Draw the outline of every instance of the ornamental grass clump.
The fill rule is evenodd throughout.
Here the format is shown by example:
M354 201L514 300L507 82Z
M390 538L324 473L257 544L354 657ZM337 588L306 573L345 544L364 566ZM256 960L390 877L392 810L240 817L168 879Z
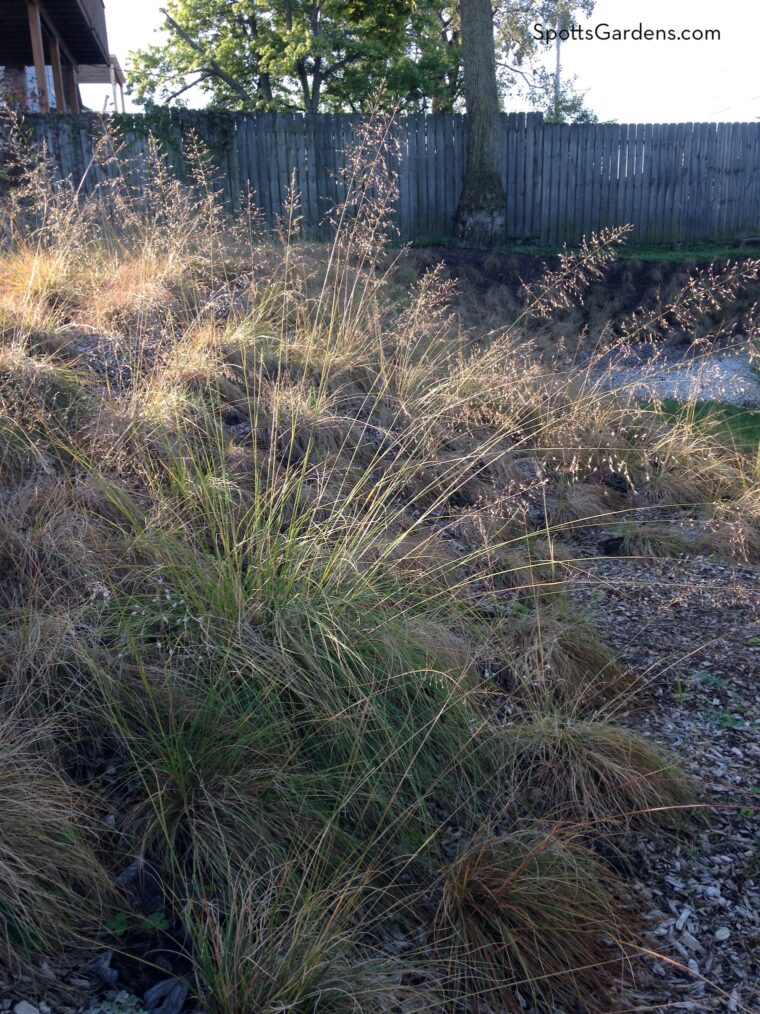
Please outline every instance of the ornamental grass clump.
M498 1010L598 1001L605 1010L633 958L636 924L625 889L604 864L602 834L636 816L654 834L655 816L692 799L671 760L604 717L637 686L640 674L619 663L598 620L581 612L570 592L586 551L581 540L604 522L625 526L643 503L670 512L701 499L715 541L727 525L752 555L757 480L746 457L660 412L595 385L588 369L550 368L536 356L531 334L600 275L626 230L604 232L526 292L510 326L473 337L451 312L452 283L435 269L402 289L403 255L390 250L395 181L382 152L393 136L386 121L365 129L344 174L333 242L322 246L303 239L294 194L274 238L252 221L230 223L196 150L190 182L174 181L156 145L148 146L152 177L139 194L128 183L129 158L105 137L97 153L111 168L90 196L30 165L12 202L0 265L0 723L2 729L0 838L10 886L0 905L8 931L5 968L38 969L53 950L108 947L125 982L160 983L157 948L186 979L197 1002L213 1012L421 1009L474 1011L477 997ZM150 899L125 886L135 862L152 871Z

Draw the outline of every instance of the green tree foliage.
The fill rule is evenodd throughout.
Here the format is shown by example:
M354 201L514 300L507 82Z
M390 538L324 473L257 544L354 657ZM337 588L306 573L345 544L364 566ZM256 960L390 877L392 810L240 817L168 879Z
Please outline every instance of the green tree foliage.
M379 0L370 6L365 0L168 0L164 9L170 44L133 53L130 65L130 84L139 102L167 102L178 99L196 83L216 105L234 109L317 109L361 108L376 90L381 79L400 70L393 64L403 56L406 42L404 5Z
M229 109L264 109L362 112L375 102L382 84L385 104L405 109L445 112L462 107L463 76L459 0L166 0L165 21L168 43L132 53L129 68L130 89L141 104L183 102L196 84L212 104ZM536 22L551 26L570 11L591 9L594 0L495 0L494 21L499 87L503 102L517 86L535 107L552 109L554 76L540 65L547 48L533 33ZM577 103L567 113L573 119Z

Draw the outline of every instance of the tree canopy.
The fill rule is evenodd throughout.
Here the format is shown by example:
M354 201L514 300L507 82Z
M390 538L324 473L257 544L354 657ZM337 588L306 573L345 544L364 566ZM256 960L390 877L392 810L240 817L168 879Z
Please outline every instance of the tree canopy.
M385 103L410 110L450 111L461 106L463 76L459 2L455 0L167 0L163 9L170 45L153 46L130 55L129 78L131 91L142 104L182 102L194 86L201 88L212 105L230 109L268 109L318 111L364 111L375 101L382 84ZM575 10L592 8L594 0L495 0L494 25L498 82L503 101L518 86L537 107L556 108L553 75L541 66L540 58L547 50L532 29L536 22L552 25ZM582 115L582 103L570 92L563 108Z

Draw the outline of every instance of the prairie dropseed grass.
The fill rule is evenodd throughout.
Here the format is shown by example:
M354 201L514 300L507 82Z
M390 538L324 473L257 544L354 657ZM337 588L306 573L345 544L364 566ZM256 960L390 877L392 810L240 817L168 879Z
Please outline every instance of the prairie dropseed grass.
M276 239L224 216L200 154L190 183L175 181L155 146L150 182L136 188L129 165L106 138L101 153L113 170L89 197L28 164L12 200L0 263L0 833L0 913L10 942L0 961L10 971L108 942L109 913L137 903L112 885L135 858L149 864L160 884L160 931L187 963L195 997L214 1012L350 1011L519 1009L520 998L541 1010L598 996L600 1011L625 969L637 931L623 885L606 866L594 837L645 825L694 797L671 758L609 720L610 705L636 693L637 677L615 658L600 627L572 601L571 581L584 536L603 527L630 525L641 507L662 511L663 520L698 511L714 546L724 540L736 558L757 558L757 470L750 458L681 417L597 386L590 367L540 359L533 340L608 267L627 230L604 232L524 291L507 326L474 336L450 312L453 284L435 269L403 288L404 266L387 246L395 183L379 153L389 134L381 122L369 129L349 166L333 243L320 246L301 240L294 194ZM622 341L707 310L749 276L742 268L700 276L660 320L631 320ZM149 964L141 937L126 935L119 948Z

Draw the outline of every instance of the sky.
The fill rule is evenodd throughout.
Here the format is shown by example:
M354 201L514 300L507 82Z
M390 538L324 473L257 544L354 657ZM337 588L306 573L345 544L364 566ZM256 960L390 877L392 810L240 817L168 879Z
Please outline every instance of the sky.
M758 50L760 39L760 2L752 0L598 0L591 18L578 18L579 27L619 29L672 29L680 34L684 29L717 29L721 37L702 41L577 40L572 38L562 45L563 74L577 76L576 87L585 94L585 103L600 119L630 122L760 121L760 82ZM159 41L162 0L105 0L110 48L125 67L129 51ZM111 90L101 86L82 86L84 102L91 108L101 110ZM511 111L519 111L525 103L506 106Z

